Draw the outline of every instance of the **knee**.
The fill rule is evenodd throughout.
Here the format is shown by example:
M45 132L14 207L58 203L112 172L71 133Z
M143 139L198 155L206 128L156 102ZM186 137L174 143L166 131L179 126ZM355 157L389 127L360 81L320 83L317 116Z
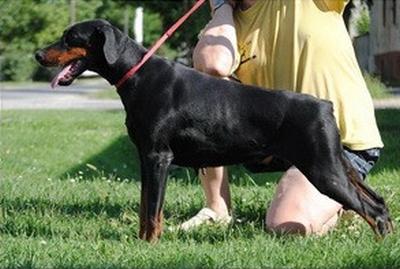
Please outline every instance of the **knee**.
M223 78L229 77L231 75L230 73L230 69L226 67L228 66L221 62L217 62L215 63L205 63L201 66L197 66L196 69L204 73L208 74L212 76Z
M274 233L281 234L287 234L304 235L308 235L313 233L312 224L310 221L304 220L288 220L276 222L267 219L266 224L266 230Z
M267 215L266 222L266 227L267 231L269 231L280 234L286 234L309 235L323 235L327 233L331 230L337 225L338 219L338 214L334 214L334 215L324 222L316 220L304 218L291 218L280 220L275 220L271 218Z
M231 70L233 65L233 61L231 57L225 55L225 53L217 49L208 48L210 49L205 49L197 54L193 56L193 60L194 68L197 70L210 75L218 77L229 77L231 74Z
M220 77L228 77L231 75L234 62L234 56L232 52L226 46L220 45L215 45L205 44L204 45L205 41L200 41L196 47L193 54L193 64L195 69L213 76Z

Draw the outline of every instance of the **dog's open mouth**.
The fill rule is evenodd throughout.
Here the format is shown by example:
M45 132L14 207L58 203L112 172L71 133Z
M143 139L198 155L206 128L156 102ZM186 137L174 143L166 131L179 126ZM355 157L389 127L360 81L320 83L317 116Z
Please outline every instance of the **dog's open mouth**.
M58 85L63 86L67 86L71 84L75 78L79 76L81 74L86 70L86 64L87 66L86 59L82 58L80 59L74 60L70 62L62 68L62 69L51 82L51 87L53 88L57 86Z

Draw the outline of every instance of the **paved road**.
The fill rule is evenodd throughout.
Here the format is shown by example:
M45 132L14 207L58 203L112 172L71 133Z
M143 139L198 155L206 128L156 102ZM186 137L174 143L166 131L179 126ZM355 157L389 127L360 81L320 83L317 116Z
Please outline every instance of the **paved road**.
M2 84L0 96L1 98L1 109L123 109L120 100L96 99L90 95L98 91L103 90L110 87L108 83L102 79L83 79L74 82L70 87L58 87L54 89L50 89L50 83L34 83L12 84Z
M111 88L107 82L101 79L83 79L75 81L70 87L58 87L55 89L50 89L50 83L34 83L14 84L14 86L7 84L1 84L1 90L0 95L1 99L0 103L1 109L99 109L103 110L114 109L123 109L120 100L96 99L90 96L94 92L108 88ZM379 100L374 100L375 109L394 108L400 109L400 88L393 88L394 98ZM115 90L113 88L109 90Z
M375 109L380 109L391 108L400 109L400 87L394 87L390 89L391 93L393 94L391 98L386 99L374 100L374 105Z

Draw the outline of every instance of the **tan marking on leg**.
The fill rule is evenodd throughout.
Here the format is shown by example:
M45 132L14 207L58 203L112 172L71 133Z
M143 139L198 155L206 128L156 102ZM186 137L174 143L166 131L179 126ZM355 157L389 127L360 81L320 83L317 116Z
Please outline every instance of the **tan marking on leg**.
M148 242L155 243L159 238L162 232L162 224L163 216L162 212L159 212L154 218L149 221L149 224L146 230L146 239Z
M144 189L142 184L141 195L139 219L140 217L140 223L139 238L144 240L145 238L146 240L146 234L147 230L148 222L146 215L147 209L147 191L145 187Z

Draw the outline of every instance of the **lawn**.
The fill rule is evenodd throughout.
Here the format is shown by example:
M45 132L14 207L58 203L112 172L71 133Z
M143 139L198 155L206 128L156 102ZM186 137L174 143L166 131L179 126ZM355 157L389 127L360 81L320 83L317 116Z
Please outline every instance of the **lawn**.
M400 237L397 232L378 242L368 226L357 216L343 218L337 228L324 237L278 236L264 231L264 214L273 193L279 174L252 175L240 167L231 167L231 185L236 222L228 228L213 226L186 233L166 230L163 237L158 244L152 245L137 239L138 223L139 179L138 160L135 148L126 136L123 111L3 111L1 117L0 163L1 167L0 190L0 268L237 268L400 268ZM369 178L369 183L385 197L396 226L400 223L400 110L381 110L376 113L386 147L381 159ZM169 179L165 205L166 227L173 227L194 214L203 204L203 195L197 179L192 171L185 169L177 169L172 171Z

